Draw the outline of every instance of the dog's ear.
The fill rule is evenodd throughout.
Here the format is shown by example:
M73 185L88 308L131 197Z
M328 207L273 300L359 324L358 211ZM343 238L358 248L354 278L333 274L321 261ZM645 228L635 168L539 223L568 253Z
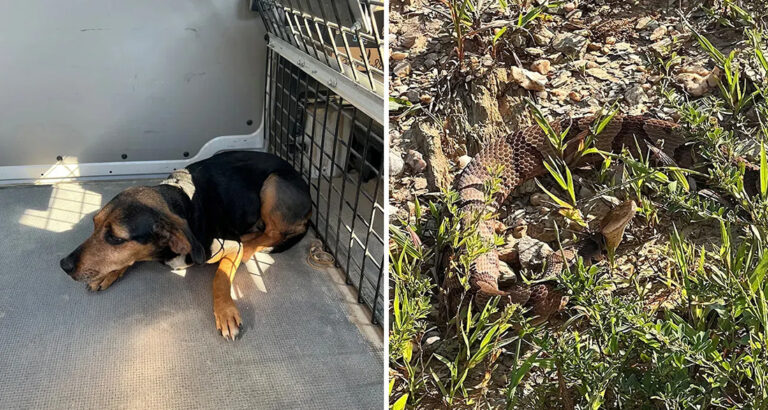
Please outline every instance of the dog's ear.
M190 255L193 263L198 264L204 264L206 260L205 250L193 234L186 221L180 218L173 218L173 220L158 222L153 226L153 230L160 239L166 245L175 253L181 255Z

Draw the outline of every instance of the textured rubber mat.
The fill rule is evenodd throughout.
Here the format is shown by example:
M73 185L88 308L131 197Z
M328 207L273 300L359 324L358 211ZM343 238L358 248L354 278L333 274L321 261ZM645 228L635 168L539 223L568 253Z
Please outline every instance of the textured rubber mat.
M70 279L58 266L58 261L91 233L93 211L133 182L98 182L92 183L0 188L0 394L0 408L158 408L371 409L383 407L383 350L365 339L347 313L347 302L329 278L330 274L312 269L305 261L309 238L282 254L263 255L241 267L233 287L246 329L237 342L226 342L216 331L212 314L211 287L214 266L201 266L176 274L160 263L137 264L106 291L90 293L83 284Z

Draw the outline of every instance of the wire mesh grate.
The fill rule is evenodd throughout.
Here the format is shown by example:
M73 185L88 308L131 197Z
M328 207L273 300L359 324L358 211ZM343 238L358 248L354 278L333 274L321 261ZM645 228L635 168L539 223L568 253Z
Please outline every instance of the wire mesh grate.
M358 290L358 301L367 305L371 310L373 323L381 323L383 312L384 220L383 195L383 127L322 84L306 74L303 70L270 49L267 76L266 115L266 134L271 152L291 162L309 184L313 203L312 225L345 274L347 284L352 285Z
M378 95L383 95L384 68L382 59L384 2L370 0L253 0L253 7L259 12L270 35L281 39Z

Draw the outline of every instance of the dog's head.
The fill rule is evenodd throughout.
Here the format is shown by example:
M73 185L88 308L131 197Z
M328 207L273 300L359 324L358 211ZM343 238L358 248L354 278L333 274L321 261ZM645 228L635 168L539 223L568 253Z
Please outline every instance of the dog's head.
M194 263L205 263L205 250L195 238L185 220L172 212L163 198L156 190L148 187L134 187L120 193L98 212L93 216L94 228L93 234L71 253L60 261L60 267L76 281L90 282L101 279L113 272L119 272L140 261L159 260L170 255L190 255Z

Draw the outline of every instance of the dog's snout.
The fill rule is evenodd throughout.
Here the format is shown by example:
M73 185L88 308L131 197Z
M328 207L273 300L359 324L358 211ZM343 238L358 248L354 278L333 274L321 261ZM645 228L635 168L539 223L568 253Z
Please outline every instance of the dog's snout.
M67 274L71 275L75 270L75 259L72 253L66 257L60 260L60 266Z

